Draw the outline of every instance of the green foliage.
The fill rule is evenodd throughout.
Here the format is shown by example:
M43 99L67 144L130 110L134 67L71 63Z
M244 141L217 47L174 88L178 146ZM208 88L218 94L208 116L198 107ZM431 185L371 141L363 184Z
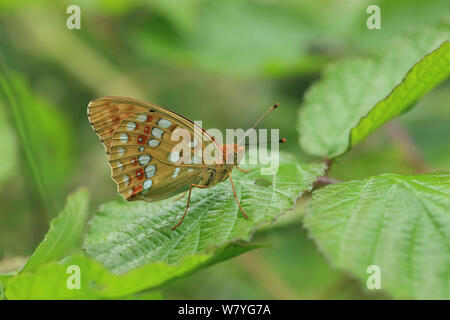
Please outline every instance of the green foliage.
M436 173L423 175L403 175L387 174L358 181L347 182L329 186L315 192L312 200L308 206L308 213L304 221L312 236L333 265L347 270L364 281L368 276L366 269L371 265L378 265L381 270L381 288L399 298L434 299L450 299L449 278L450 259L449 255L450 239L450 173Z
M0 136L2 137L0 141L0 153L3 157L2 160L2 164L0 167L0 184L9 179L17 168L18 154L18 149L16 146L17 141L13 129L8 120L7 114L5 108L5 104L0 102Z
M383 16L383 32L372 32L366 28L360 28L365 22L365 9L372 3L368 1L361 1L343 4L339 1L329 1L325 4L314 0L269 2L232 0L224 2L211 0L184 0L182 1L154 1L151 6L162 16L146 24L130 39L129 44L144 61L156 61L225 74L254 77L260 75L279 76L289 74L315 71L321 68L327 60L333 59L341 52L353 47L361 51L368 52L384 44L387 38L398 36L406 29L404 21L414 21L418 24L433 23L441 14L445 0L434 0L432 5L417 0L379 1ZM415 10L408 10L404 7L411 7ZM335 17L338 10L340 17ZM404 18L398 19L399 14Z
M408 131L412 139L417 146L418 150L421 150L425 161L432 167L444 170L450 170L450 139L440 139L436 137L446 137L448 134L448 128L450 128L450 109L445 101L450 101L450 91L447 87L443 86L425 96L422 100L418 102L417 106L412 110L399 119L404 126Z
M352 146L359 142L372 132L391 119L399 115L425 94L450 76L450 42L446 41L437 49L429 53L416 64L413 67L399 85L395 87L391 93L384 99L376 104L360 121L357 126L352 129L350 137Z
M258 247L254 246L228 245L212 253L199 255L186 256L179 263L170 265L161 262L147 264L140 267L131 272L119 276L108 271L96 261L84 256L72 256L58 263L52 263L45 265L33 272L24 272L12 278L8 282L5 294L8 299L109 299L125 297L131 294L146 290L155 289L173 280L187 275L198 270ZM69 266L79 266L81 279L80 289L69 289L66 282L70 282L72 273L67 271Z
M11 276L5 275L0 274L0 300L4 300L5 298L4 291L5 285L7 281L10 277Z
M88 213L88 194L84 189L69 197L64 211L52 222L49 232L21 271L8 279L5 292L8 299L91 299L124 297L138 292L157 288L171 281L258 247L237 243L237 239L248 240L256 226L264 222L273 221L282 213L293 206L298 196L311 189L314 182L324 171L324 165L302 165L289 155L282 154L279 172L273 176L262 175L258 166L250 173L235 172L234 178L240 200L251 220L243 220L228 185L222 184L192 197L192 210L182 225L173 232L169 229L177 220L185 205L183 200L176 202L171 200L150 204L138 202L128 204L122 200L103 205L101 211L93 221L90 233L84 243L88 254L95 257L97 262L86 256L74 256L58 261L72 249L80 238ZM71 265L78 266L83 278L80 289L71 289L66 284L71 274L66 272ZM142 254L136 255L137 250Z
M62 196L60 192L61 178L70 168L72 163L70 155L71 151L71 137L70 126L64 116L56 108L51 106L45 101L37 97L30 91L22 77L14 73L6 73L0 74L0 87L2 96L14 122L16 131L18 136L17 143L25 158L27 167L33 180L33 184L40 194L40 196L48 215L59 207Z
M202 271L165 286L161 289L166 299L203 299L213 292L216 299L260 299L262 295L268 299L304 300L317 299L371 299L385 296L371 292L364 291L358 281L350 277L344 272L332 267L318 251L313 240L309 238L305 229L299 227L298 223L282 224L292 216L292 213L279 218L276 224L271 228L262 229L255 233L253 241L257 243L272 243L269 247L259 250L255 250Z
M212 246L221 246L225 243L238 239L249 240L256 227L264 222L273 222L279 215L293 207L297 198L304 192L311 190L314 182L324 171L324 164L308 165L299 163L289 155L281 154L279 171L273 175L262 175L259 167L253 167L251 173L244 173L234 170L233 174L237 195L244 210L249 217L248 221L241 213L233 196L232 187L228 181L211 188L193 190L188 214L182 224L173 231L169 230L180 220L186 206L187 197L176 202L172 199L153 203L116 201L104 204L93 220L90 231L86 238L84 247L88 255L100 261L110 270L116 273L122 273L150 262L160 261L172 263L179 260L187 254L203 253Z
M79 255L71 256L60 260L72 250L79 242L88 214L88 194L84 189L68 197L66 208L57 218L52 221L50 229L46 236L20 272L16 272L9 275L0 275L0 297L3 298L3 291L6 299L85 299L116 298L123 297L143 291L157 288L178 278L259 247L258 245L230 244L215 249L216 250L194 255L185 254L177 264L167 264L162 262L148 263L132 271L120 276L113 274L97 262L87 257ZM70 280L71 273L68 266L79 266L81 283L80 289L74 289L67 285ZM159 297L153 294L149 296L144 296L141 298Z
M308 68L314 69L314 64L321 65L321 60L308 59L307 48L314 36L314 30L308 20L299 12L286 5L253 1L204 1L200 7L196 1L183 1L184 5L196 5L196 14L179 16L179 11L171 10L171 14L165 18L175 22L176 28L180 23L189 25L188 29L175 29L163 19L155 20L131 39L130 44L142 58L148 61L148 57L187 66L197 66L204 70L238 75L251 76L262 74L277 74L290 73L294 69L306 67L305 59L309 64ZM161 2L156 7L165 12L170 5ZM265 35L263 37L255 37L255 32ZM289 32L294 29L298 32Z
M58 261L69 253L79 242L89 215L88 205L89 201L89 196L87 190L82 189L75 193L69 196L66 206L59 216L52 221L48 232L43 240L36 249L25 265L22 271L33 271L41 265L54 261Z
M435 28L422 30L396 42L393 46L383 51L383 55L375 59L354 59L338 63L327 69L322 80L316 84L306 93L304 105L300 108L298 131L300 135L300 143L303 149L313 155L332 158L340 155L384 123L404 111L422 96L448 77L450 70L448 61L450 56L450 48L448 42L441 43L450 38L450 24L444 24Z
M444 9L448 7L448 2L445 0L435 0L426 2L419 0L398 0L394 1L386 0L382 0L375 3L372 1L367 1L365 5L362 3L363 11L370 4L374 4L379 5L381 13L381 30L370 30L367 28L354 26L349 39L354 46L364 51L369 53L384 47L389 39L396 39L412 29L420 30L424 26L433 26L438 21L448 18L448 10ZM362 24L367 16L363 16L358 22Z
M286 0L282 1L231 0L77 1L82 11L81 30L67 30L64 24L66 1L0 1L0 185L0 299L134 299L189 298L274 299L449 298L449 173L414 175L450 168L450 116L449 55L450 24L431 25L448 16L448 0L379 0L382 30L370 30L366 27L367 7L373 0L347 1ZM281 159L280 171L274 176L263 176L256 167L251 173L233 172L237 193L250 219L246 220L239 211L228 180L210 189L193 189L192 204L185 220L174 232L168 230L180 220L188 198L151 203L111 201L117 195L103 149L85 117L87 102L102 95L127 95L160 104L190 118L202 120L205 128L250 127L263 105L278 101L282 107L264 120L263 127L280 129L280 134L287 139ZM381 291L366 290L367 268L371 263L381 266ZM67 289L68 266L80 266L81 289ZM312 158L300 152L296 133L300 133L300 147L311 155L330 159L327 169L323 164L306 164ZM87 233L88 197L100 208ZM92 197L82 190L70 196L63 211L64 195L78 185L90 187ZM261 246L246 243L252 238L254 243L275 244L263 250L251 250ZM60 216L53 221L44 239L50 218L60 211ZM273 221L295 205L293 212ZM298 227L304 221L309 233ZM85 253L79 251L83 238Z
M382 271L382 288L395 297L402 298L450 298L448 290L448 271L450 260L448 253L450 224L449 207L450 181L447 172L425 175L380 175L360 181L339 183L314 192L312 201L308 205L304 222L312 237L333 265L346 270L364 281L368 276L366 269L371 265L378 265ZM383 51L383 55L372 59L353 59L338 63L328 68L323 78L307 92L304 104L299 112L299 130L301 147L310 154L330 158L341 155L390 120L406 111L424 95L450 76L450 24L441 24L434 27L410 33ZM410 169L403 163L401 170L417 170L417 152L403 133L393 132L394 138L403 142L402 148L407 152L403 161L409 161ZM373 155L360 161L366 173ZM386 149L392 159L396 159L395 149ZM383 155L378 150L375 155ZM352 171L359 169L353 165ZM353 159L354 165L359 163Z

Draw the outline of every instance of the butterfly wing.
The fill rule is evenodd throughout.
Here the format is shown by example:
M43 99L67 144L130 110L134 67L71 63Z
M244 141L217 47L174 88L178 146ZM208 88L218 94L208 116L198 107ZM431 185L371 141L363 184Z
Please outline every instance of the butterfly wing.
M109 153L113 135L115 131L124 119L137 112L145 112L149 111L145 107L135 103L133 104L122 101L113 97L105 97L91 101L88 106L88 118L94 130L104 145L107 153Z
M130 98L116 97L106 97L92 101L88 108L89 117L94 128L102 140L109 155L109 162L112 169L112 177L118 186L118 191L129 200L141 200L154 201L167 198L189 189L191 184L198 184L208 178L211 168L195 158L198 142L202 141L203 148L215 143L214 149L221 150L216 143L200 128L196 128L194 123L180 115L159 106L143 101ZM180 156L173 153L174 147L180 142L171 140L172 133L179 128L187 130L192 138L188 145L192 149L193 160L188 164L181 163ZM121 119L119 124L117 118Z

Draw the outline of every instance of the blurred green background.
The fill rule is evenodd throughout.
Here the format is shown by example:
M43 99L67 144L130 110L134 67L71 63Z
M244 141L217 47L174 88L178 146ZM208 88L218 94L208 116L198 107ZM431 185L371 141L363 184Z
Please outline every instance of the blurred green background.
M279 101L281 107L264 121L262 128L280 128L280 135L289 141L281 147L306 161L312 160L301 152L295 127L298 109L306 89L317 79L328 64L343 58L372 55L409 29L431 24L449 16L449 0L420 1L416 0L376 1L381 8L382 30L368 30L366 7L375 1L356 0L248 0L58 1L0 1L0 65L2 89L0 106L0 273L19 267L42 239L48 228L49 220L61 210L67 194L80 186L87 186L92 194L92 213L102 203L116 197L115 185L111 179L104 149L88 123L86 109L88 101L106 95L125 95L150 101L165 106L194 120L202 120L205 128L248 128L269 105ZM388 297L364 290L362 285L342 272L331 268L301 227L303 201L299 201L294 211L273 227L267 227L256 233L254 242L274 244L271 248L260 249L212 267L168 286L163 290L164 298L347 299ZM450 123L450 84L445 83L421 100L419 106L394 123L384 127L350 152L337 160L331 172L334 178L346 180L365 177L385 172L410 173L450 168L450 142L448 138ZM66 9L72 3L81 8L81 30L68 30ZM423 160L419 166L415 161L418 157Z

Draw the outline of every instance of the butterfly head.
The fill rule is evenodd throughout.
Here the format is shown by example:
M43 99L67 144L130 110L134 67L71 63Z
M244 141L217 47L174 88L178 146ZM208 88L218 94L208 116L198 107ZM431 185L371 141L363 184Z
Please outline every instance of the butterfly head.
M245 151L245 146L241 145L233 144L227 144L223 146L223 155L224 163L229 164L238 165L243 156Z

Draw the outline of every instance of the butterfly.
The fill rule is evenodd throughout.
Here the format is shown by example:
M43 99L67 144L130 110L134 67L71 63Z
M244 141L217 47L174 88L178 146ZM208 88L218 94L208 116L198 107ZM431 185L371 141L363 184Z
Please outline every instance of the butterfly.
M188 198L185 210L179 222L170 229L173 230L181 224L188 210L193 188L207 188L229 179L231 183L234 197L244 217L248 218L237 197L234 183L231 176L231 172L235 167L242 171L249 172L237 166L245 148L243 145L233 144L221 145L203 129L195 123L181 115L155 104L133 98L112 96L95 99L88 104L88 119L94 130L102 142L108 155L108 161L112 171L111 175L117 186L118 192L129 201L143 200L152 202L172 197L178 194L188 192ZM188 141L184 141L183 148L179 151L179 141L173 138L174 134L183 131L188 133ZM206 162L202 150L210 149L214 160ZM275 104L256 122L254 128L267 114L279 105Z

